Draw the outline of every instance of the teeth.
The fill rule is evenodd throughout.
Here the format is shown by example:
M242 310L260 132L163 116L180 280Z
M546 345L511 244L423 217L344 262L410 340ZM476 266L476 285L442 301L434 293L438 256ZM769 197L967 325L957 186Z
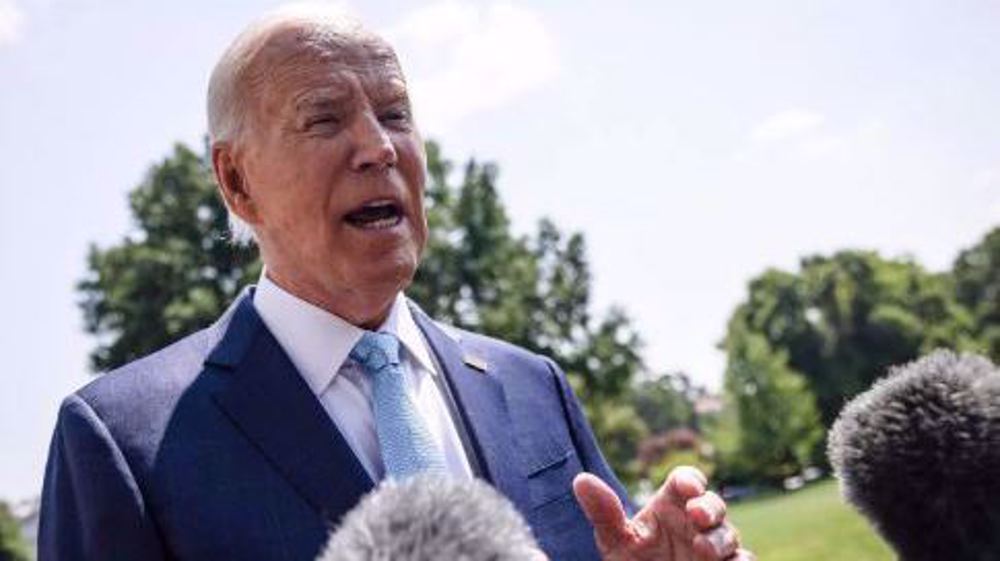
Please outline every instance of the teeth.
M401 209L392 200L379 200L372 201L364 205L357 210L348 214L346 220L355 227L366 229L384 229L394 226L399 223L402 217Z
M402 220L397 216L395 217L388 217L369 222L360 223L356 225L363 229L383 229L390 228L396 225Z

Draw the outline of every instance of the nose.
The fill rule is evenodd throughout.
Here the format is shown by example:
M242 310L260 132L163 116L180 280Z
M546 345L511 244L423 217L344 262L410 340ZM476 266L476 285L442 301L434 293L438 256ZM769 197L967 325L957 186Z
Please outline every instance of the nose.
M367 110L356 119L352 131L355 147L351 162L352 169L357 172L380 171L386 170L395 166L397 161L397 153L388 134L376 116Z

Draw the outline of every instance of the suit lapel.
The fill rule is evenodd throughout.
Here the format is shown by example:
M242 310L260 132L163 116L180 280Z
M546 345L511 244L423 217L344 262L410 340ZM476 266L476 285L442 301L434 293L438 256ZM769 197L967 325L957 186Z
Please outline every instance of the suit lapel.
M334 523L361 498L374 484L333 422L253 308L251 295L248 291L238 302L221 341L206 360L207 364L231 370L232 383L226 384L215 395L216 402L232 421L260 450L299 493L324 517Z
M411 306L415 322L423 333L445 372L445 376L458 403L458 408L471 435L475 449L485 470L485 475L498 490L518 506L527 505L527 491L522 473L517 469L519 455L516 453L511 420L503 387L496 375L480 360L471 358L467 360L458 342L447 334L415 306Z

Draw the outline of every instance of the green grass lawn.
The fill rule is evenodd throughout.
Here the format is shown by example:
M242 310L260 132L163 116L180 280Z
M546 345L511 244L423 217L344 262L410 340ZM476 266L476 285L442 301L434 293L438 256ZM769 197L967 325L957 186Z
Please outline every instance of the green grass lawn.
M835 481L825 481L791 494L765 498L732 505L730 509L731 517L740 529L744 542L756 553L760 561L891 561L895 558L891 551L869 527L866 520L841 501Z

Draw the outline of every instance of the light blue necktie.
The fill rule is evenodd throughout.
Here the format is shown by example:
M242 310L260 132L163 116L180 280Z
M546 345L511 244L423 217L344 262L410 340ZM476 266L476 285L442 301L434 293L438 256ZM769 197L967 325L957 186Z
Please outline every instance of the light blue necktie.
M428 472L446 475L444 457L412 401L408 398L404 386L404 372L399 359L400 341L391 334L367 331L351 351L350 357L360 365L372 381L373 405L376 431L387 477L400 479L420 473Z

